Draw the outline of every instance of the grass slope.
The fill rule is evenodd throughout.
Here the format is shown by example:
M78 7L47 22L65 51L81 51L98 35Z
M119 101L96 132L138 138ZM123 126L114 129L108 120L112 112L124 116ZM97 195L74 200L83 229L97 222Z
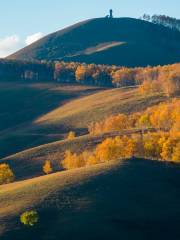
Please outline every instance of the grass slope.
M62 159L63 161L64 155L66 150L70 150L72 152L80 153L84 151L90 151L94 150L95 146L100 143L108 137L122 136L137 133L138 129L133 130L127 130L116 132L110 132L102 134L95 136L86 135L78 137L73 140L62 140L32 148L9 156L5 158L1 159L2 162L10 165L16 177L16 181L24 179L30 179L30 178L44 175L42 168L46 160L50 160L52 164L54 171L58 171L62 169L61 164Z
M43 114L33 120L23 124L15 125L14 129L7 129L1 132L0 140L1 156L1 162L8 161L8 162L15 172L17 179L42 175L42 165L46 159L50 159L54 164L54 170L59 169L59 163L63 156L65 150L70 148L73 152L77 150L81 151L93 147L95 139L88 136L78 138L72 142L67 141L63 141L64 135L70 130L75 130L78 135L85 134L87 133L88 124L94 121L98 121L112 114L123 113L129 113L143 110L150 106L154 105L166 100L166 98L160 95L153 95L145 96L139 95L137 89L114 89L104 90L94 93L95 89L87 89L86 87L78 86L65 86L64 90L68 88L70 94L75 91L74 95L78 94L78 99L73 99L63 102L59 102L59 106L56 107L48 112L48 107L46 114ZM53 105L52 101L44 101L44 98L39 100L44 104L44 111L46 108L46 104ZM63 86L53 85L52 89L60 90L60 94L63 88ZM29 109L25 108L22 111L23 115ZM50 94L52 90L47 90L46 94ZM9 117L11 118L12 112L10 111ZM36 101L32 106L36 107ZM73 93L70 97L74 97ZM18 112L13 113L17 114Z
M143 110L150 106L157 104L162 101L166 101L165 97L159 94L144 96L138 93L138 90L135 88L125 88L123 89L114 89L106 90L78 99L71 101L41 117L35 120L35 124L39 127L37 128L45 127L47 131L49 126L56 128L58 126L68 126L73 129L73 128L79 131L82 129L87 129L88 125L92 122L101 120L110 115L120 113L130 113Z
M75 239L116 239L131 240L170 239L177 240L180 238L179 227L180 218L179 201L180 197L179 186L180 179L179 170L179 166L150 161L136 160L127 160L122 162L113 162L64 172L6 185L0 187L0 226L1 240L24 239L31 240L35 238L40 240ZM35 228L25 228L19 222L19 214L28 209L37 209L40 216L40 222Z
M96 92L101 89L96 87L76 85L65 85L54 83L41 83L19 82L10 83L4 82L0 82L0 147L1 151L0 155L1 157L21 150L32 146L36 146L40 143L49 142L63 138L61 133L59 130L59 134L53 136L44 134L43 133L38 135L36 132L32 132L31 130L27 133L26 130L28 129L32 129L34 125L34 121L38 118L62 105L66 102L71 100L77 98Z
M24 48L8 57L11 59L24 59L22 60L43 59L59 59L67 61L77 61L90 63L113 64L132 67L136 66L159 65L174 63L179 61L180 47L180 33L165 27L137 19L129 18L115 18L111 19L105 18L97 18L84 21L54 33L50 34L29 46ZM112 43L124 43L116 45L110 43ZM103 48L100 46L108 46ZM101 51L98 51L99 47Z

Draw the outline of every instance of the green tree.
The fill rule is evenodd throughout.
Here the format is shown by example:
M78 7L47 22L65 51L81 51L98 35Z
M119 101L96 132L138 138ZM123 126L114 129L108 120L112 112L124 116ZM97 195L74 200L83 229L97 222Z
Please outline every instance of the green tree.
M21 223L27 226L33 226L38 223L39 217L37 211L28 211L24 212L22 215L21 213L20 219Z

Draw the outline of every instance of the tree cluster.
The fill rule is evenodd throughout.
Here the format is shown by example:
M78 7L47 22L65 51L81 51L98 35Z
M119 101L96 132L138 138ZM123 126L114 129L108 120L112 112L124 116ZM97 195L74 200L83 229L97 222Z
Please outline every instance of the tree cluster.
M164 15L156 15L156 14L152 16L151 16L148 14L144 14L142 17L143 20L153 22L151 23L162 25L166 27L168 27L172 29L175 29L180 31L180 19L178 19Z
M123 159L128 159L133 157L137 157L150 159L154 159L164 161L169 161L173 162L180 163L180 135L173 135L169 133L157 132L158 133L136 134L132 135L105 139L102 143L98 145L93 152L83 152L79 155L70 151L66 151L65 157L62 163L61 163L64 169L70 169L79 168L96 164L112 161Z
M18 61L8 60L0 60L0 80L13 81L22 80L45 81L55 81L63 83L78 83L86 85L92 85L108 87L118 87L137 86L142 85L141 92L144 93L148 92L150 93L158 91L160 92L164 92L168 95L176 94L176 95L180 93L180 64L169 65L165 66L150 67L140 68L130 68L114 66L102 65L91 64L77 63L72 62L68 63L62 62L48 62L44 61L38 62L39 61L33 62Z
M54 68L53 63L34 61L31 62L27 61L8 60L4 59L0 59L0 80L7 81L15 81L24 80L43 81L52 81L54 72Z
M115 131L119 131L129 129L144 129L153 128L159 130L178 132L180 132L180 100L178 99L174 99L171 101L150 107L146 110L142 112L133 113L129 115L123 114L114 115L109 117L108 117L102 121L98 122L94 122L90 124L88 129L90 134L95 135L105 132Z

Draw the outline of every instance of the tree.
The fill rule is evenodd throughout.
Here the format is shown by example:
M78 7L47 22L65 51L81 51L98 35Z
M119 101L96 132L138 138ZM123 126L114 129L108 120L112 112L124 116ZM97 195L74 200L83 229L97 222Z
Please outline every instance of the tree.
M158 92L162 91L161 90L161 87L158 81L149 80L146 80L142 83L143 84L139 86L139 92L144 95L151 94Z
M71 140L75 139L76 135L75 132L71 131L70 131L67 137L67 140Z
M163 87L164 91L168 97L176 95L179 95L180 93L180 71L171 71L168 76L166 80L166 81L163 82Z
M93 165L98 164L99 160L98 162L98 159L95 154L91 154L87 159L86 165L89 166Z
M11 169L8 164L3 163L1 164L0 165L0 185L3 184L5 184L10 183L14 181L15 177L12 170Z
M135 145L132 139L127 137L128 136L125 136L120 138L121 137L109 138L105 139L102 143L98 145L95 151L95 155L98 162L106 162L108 161L121 159L128 158L133 156L135 151Z
M173 149L172 160L172 161L180 163L180 143L179 141Z
M44 166L43 167L43 171L45 174L49 174L53 172L52 165L51 167L51 162L48 160L46 160Z
M149 117L149 115L148 114L145 114L141 115L141 116L138 121L138 125L142 128L147 128L151 127L151 123Z
M164 160L170 161L172 159L172 155L174 143L174 139L170 138L168 138L167 141L165 141L162 147L161 158Z
M31 227L38 223L39 217L37 211L28 211L24 212L22 215L21 213L20 219L21 223L27 226L30 226Z
M151 159L154 158L159 159L160 157L159 147L158 143L159 137L157 134L147 134L143 136L145 137L143 139L144 149L144 156Z

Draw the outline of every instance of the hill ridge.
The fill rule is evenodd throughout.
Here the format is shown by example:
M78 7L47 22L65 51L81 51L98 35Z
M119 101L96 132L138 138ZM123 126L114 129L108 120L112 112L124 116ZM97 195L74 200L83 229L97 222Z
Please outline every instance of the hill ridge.
M85 20L48 35L34 43L9 56L8 59L31 60L55 60L74 61L90 63L123 65L129 67L153 65L159 65L174 63L179 61L180 51L180 34L178 31L172 30L166 27L148 22L138 19L123 17L125 18L96 18ZM125 44L115 46L99 51L95 51L87 55L86 50L90 48L110 42L122 42Z

